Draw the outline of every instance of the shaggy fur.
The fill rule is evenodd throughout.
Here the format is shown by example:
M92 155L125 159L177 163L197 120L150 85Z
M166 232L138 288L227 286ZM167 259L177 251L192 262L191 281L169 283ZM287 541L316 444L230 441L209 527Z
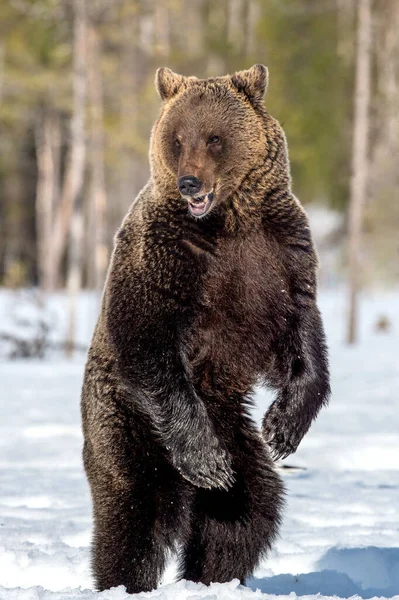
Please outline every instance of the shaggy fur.
M92 492L94 518L93 567L98 590L124 584L129 592L150 591L158 585L168 551L179 547L181 577L206 584L247 578L276 538L283 501L283 486L271 460L294 452L330 393L324 333L316 301L316 257L305 212L291 191L286 142L280 125L266 111L262 102L267 83L267 68L257 65L236 75L204 80L183 77L163 68L157 72L157 88L164 103L151 135L151 179L134 202L117 235L100 314L87 362L82 399L85 467ZM252 390L259 379L276 389L276 398L264 418L261 435L248 413ZM192 215L191 198L182 198L177 187L178 178L189 175L200 179L211 209L201 218Z

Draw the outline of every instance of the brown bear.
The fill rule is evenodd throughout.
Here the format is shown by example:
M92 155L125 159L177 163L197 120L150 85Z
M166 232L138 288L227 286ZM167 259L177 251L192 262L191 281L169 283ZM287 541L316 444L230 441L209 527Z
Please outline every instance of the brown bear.
M157 70L156 85L164 104L151 134L151 178L132 205L118 233L104 291L102 307L87 361L82 398L84 440L84 463L92 494L94 519L93 568L98 590L124 584L129 592L151 591L158 585L169 551L179 551L181 577L206 584L239 578L243 584L276 538L283 504L283 485L272 461L294 452L329 395L329 376L325 338L316 300L317 261L305 211L292 193L285 136L278 122L268 114L262 102L268 79L266 67L257 65L234 75L203 80L178 75L165 68ZM248 413L255 383L262 381L276 390L276 398L265 415L261 433Z

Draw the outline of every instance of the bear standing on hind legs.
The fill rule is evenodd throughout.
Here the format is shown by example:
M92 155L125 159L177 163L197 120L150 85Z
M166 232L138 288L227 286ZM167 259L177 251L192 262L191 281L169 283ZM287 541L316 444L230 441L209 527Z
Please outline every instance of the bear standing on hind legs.
M244 584L276 538L283 504L283 487L272 460L294 452L329 395L329 379L324 332L316 301L316 258L306 215L291 191L286 141L279 123L266 112L262 101L267 84L267 69L260 64L234 75L205 80L177 75L167 69L158 69L156 82L163 104L151 136L151 178L132 205L116 237L101 310L87 361L82 398L85 467L93 499L94 527L92 562L98 590L125 584L128 593L156 589L169 550L180 549L180 577L207 584L239 578ZM253 388L261 380L276 389L276 399L265 414L261 435L248 413Z

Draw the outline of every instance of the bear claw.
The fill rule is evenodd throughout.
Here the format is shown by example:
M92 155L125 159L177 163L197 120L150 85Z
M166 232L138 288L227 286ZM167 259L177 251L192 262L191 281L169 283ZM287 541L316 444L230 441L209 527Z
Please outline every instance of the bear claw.
M225 450L216 445L211 450L197 451L191 448L185 451L181 457L172 457L172 461L175 467L184 478L197 487L202 487L208 489L217 488L221 488L227 491L231 488L234 482L234 477L230 462Z

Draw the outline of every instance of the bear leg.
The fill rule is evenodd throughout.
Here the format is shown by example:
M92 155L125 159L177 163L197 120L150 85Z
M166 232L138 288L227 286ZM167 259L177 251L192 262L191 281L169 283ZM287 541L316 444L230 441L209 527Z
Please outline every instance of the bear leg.
M264 444L259 438L259 434L254 434L236 445L235 451L231 450L233 458L233 468L235 472L235 482L230 491L197 489L193 507L191 533L182 550L180 571L182 578L209 585L212 582L227 582L237 578L244 584L247 577L251 575L261 559L270 548L276 538L283 501L283 486L280 478L275 471Z
M92 549L92 566L96 587L100 591L121 585L125 585L128 593L136 593L156 589L163 572L168 551L174 549L174 545L181 529L185 527L183 522L188 512L182 510L182 505L191 506L190 499L185 500L187 485L182 486L180 475L160 457L153 445L151 450L141 446L139 461L134 447L130 447L130 461L119 461L112 457L112 470L104 455L96 459L86 443L84 451L85 463L91 488L93 504L94 530Z
M97 590L101 591L121 585L125 585L128 593L136 593L155 590L164 569L166 548L155 536L150 511L143 507L138 509L138 497L128 492L111 499L108 493L107 507L94 506L94 512L95 524L92 551L92 566Z

